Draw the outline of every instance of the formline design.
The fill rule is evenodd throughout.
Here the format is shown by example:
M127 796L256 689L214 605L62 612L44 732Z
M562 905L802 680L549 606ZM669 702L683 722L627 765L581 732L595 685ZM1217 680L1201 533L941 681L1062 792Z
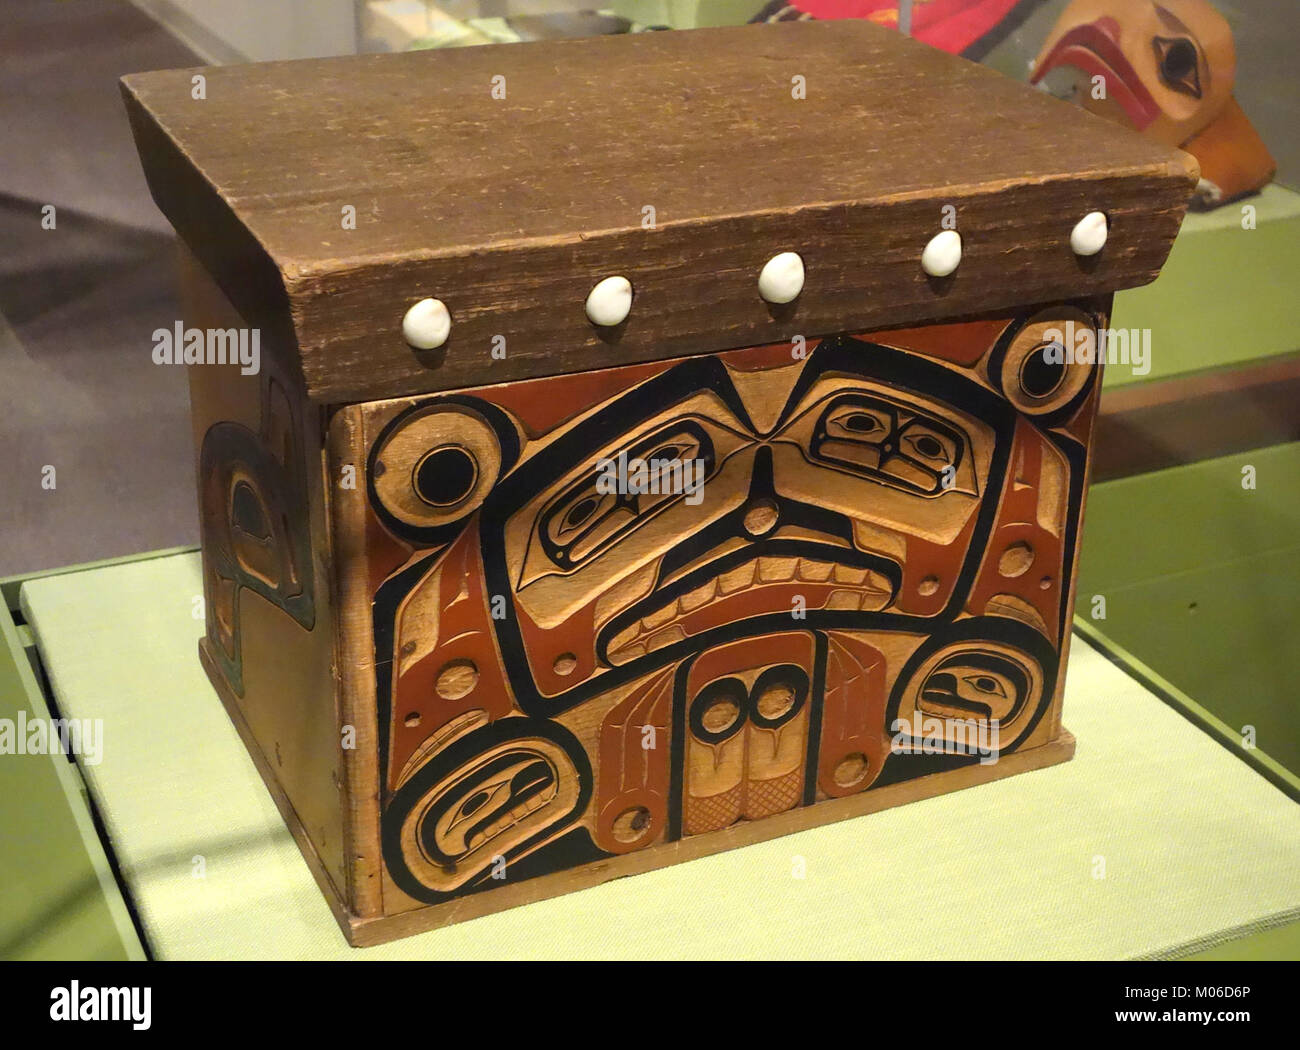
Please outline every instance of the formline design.
M188 98L188 70L129 76L122 87L151 191L180 234L186 327L261 330L261 369L189 366L207 620L198 654L347 937L362 946L1067 760L1075 741L1061 724L1075 577L1103 364L1060 343L1109 330L1113 292L1155 279L1198 179L1194 160L993 73L862 22L807 22L212 69L201 105ZM750 179L734 160L747 152L800 179ZM504 68L512 86L504 101L468 88ZM629 202L654 201L663 226L647 231ZM789 76L811 73L806 100L789 97ZM374 220L339 228L343 208Z

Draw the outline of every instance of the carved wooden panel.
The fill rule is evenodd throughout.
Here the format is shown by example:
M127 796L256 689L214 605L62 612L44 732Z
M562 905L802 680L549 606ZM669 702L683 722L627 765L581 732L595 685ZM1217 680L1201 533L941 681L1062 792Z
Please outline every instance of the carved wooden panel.
M199 644L200 658L217 692L330 897L357 897L353 888L354 851L345 843L352 830L338 789L344 774L332 659L338 631L331 594L324 485L320 466L320 411L304 399L300 385L266 359L256 375L228 365L198 365L188 368L193 437L199 476L202 589L207 629ZM182 248L179 261L186 320L199 329L229 330L244 327L244 320L193 257Z
M383 857L383 912L436 904L570 868L692 840L1045 745L1059 736L1060 679L1099 367L1072 351L1081 334L1106 326L1107 301L1091 300L976 321L748 349L342 408L333 423L331 478L356 467L356 487L333 486L338 547L354 552L355 597L343 597L342 624L365 622L367 654L344 688L352 698L374 697L377 841Z
M209 650L237 694L243 695L240 590L249 588L310 632L315 620L313 569L311 565L306 483L301 470L305 455L292 403L282 384L267 373L259 384L262 423L258 431L230 419L211 424L203 435L199 450L200 524L204 553L204 587L207 615Z

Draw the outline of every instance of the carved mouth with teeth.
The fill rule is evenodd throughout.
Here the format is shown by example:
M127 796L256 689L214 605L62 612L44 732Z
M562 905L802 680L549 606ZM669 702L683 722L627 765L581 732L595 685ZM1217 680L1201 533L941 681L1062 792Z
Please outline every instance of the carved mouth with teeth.
M802 596L806 610L879 611L891 603L895 587L887 575L875 569L811 556L763 555L752 557L720 572L709 565L638 603L637 607L610 622L622 624L609 639L606 649L610 663L621 665L725 623L767 612L791 612L793 596ZM639 608L647 606L653 610L637 615Z

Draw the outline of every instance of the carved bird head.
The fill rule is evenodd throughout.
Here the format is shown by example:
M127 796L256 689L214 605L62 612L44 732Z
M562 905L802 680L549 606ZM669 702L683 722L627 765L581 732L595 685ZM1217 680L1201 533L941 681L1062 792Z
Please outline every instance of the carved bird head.
M1277 166L1233 97L1237 57L1228 21L1205 0L1074 0L1063 12L1034 63L1030 80L1055 94L1071 97L1087 109L1130 125L1159 142L1191 152L1201 164L1200 204L1213 206L1257 190L1271 180Z

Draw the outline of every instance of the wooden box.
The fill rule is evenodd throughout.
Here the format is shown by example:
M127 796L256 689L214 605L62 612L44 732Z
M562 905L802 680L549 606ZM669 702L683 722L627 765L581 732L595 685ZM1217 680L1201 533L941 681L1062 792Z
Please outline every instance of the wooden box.
M199 653L350 941L362 945L1068 759L1075 744L1061 724L1061 696L1100 366L1087 344L1107 327L1111 292L1157 276L1197 179L1191 159L988 71L863 22L802 23L143 74L124 79L124 95L153 195L185 241L186 318L156 337L155 359L189 363L200 486L207 628Z

